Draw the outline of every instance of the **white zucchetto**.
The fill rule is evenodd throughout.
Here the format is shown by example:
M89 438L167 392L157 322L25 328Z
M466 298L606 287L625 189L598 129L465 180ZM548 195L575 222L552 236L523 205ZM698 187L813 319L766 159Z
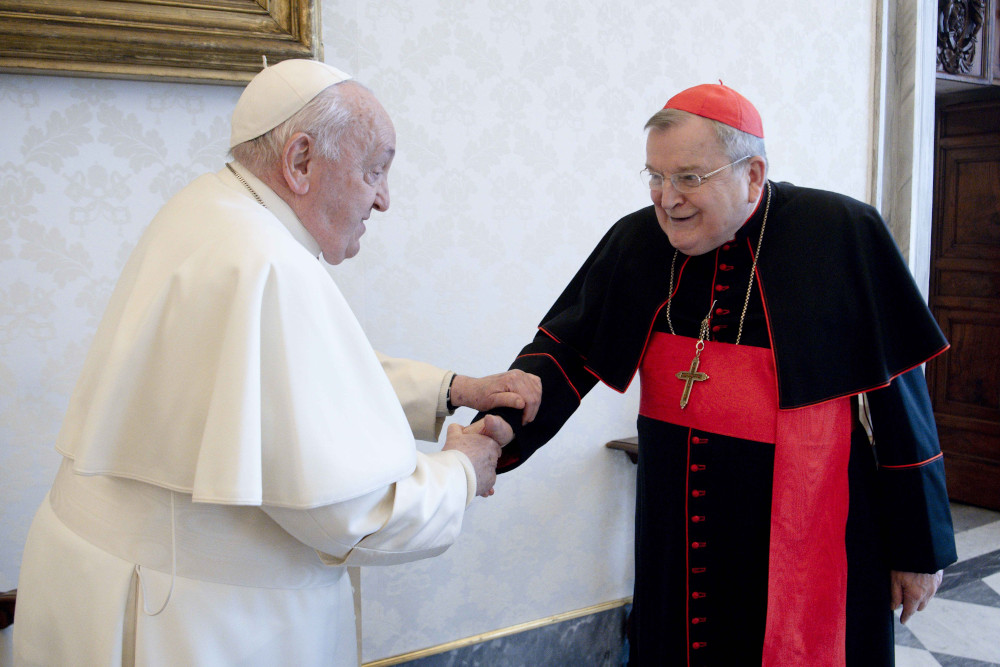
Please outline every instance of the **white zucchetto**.
M266 67L251 80L242 93L232 114L230 148L260 136L276 127L299 111L321 92L330 86L351 79L350 75L336 68L318 61L302 59L291 59Z

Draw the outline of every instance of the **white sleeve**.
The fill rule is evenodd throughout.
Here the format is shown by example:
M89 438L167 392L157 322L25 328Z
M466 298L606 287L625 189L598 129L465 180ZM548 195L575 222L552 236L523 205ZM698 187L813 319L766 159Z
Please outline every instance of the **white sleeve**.
M416 439L433 442L437 441L447 413L446 394L453 373L423 362L405 359L388 357L376 351L377 356L397 396Z
M263 510L293 537L315 549L325 564L339 566L391 565L435 556L445 551L459 536L465 509L477 492L474 468L465 453L450 450L428 454L418 453L416 469L411 475L384 488L350 500L306 510L261 506Z

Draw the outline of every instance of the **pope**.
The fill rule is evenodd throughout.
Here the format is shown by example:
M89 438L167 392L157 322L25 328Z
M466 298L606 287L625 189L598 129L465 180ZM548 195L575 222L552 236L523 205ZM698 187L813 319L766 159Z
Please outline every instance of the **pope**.
M235 161L192 182L166 203L148 226L123 270L90 350L57 441L63 464L30 529L20 572L13 651L17 665L347 665L359 662L348 566L393 564L438 555L455 541L472 498L491 494L501 445L512 437L508 425L494 416L467 427L451 424L442 452L419 453L413 438L436 440L445 416L458 406L515 408L518 422L532 420L540 399L539 379L517 371L476 379L416 362L377 356L321 260L334 265L357 254L369 214L389 208L388 174L396 148L392 122L371 91L333 67L315 61L289 60L265 69L247 85L233 112L230 145Z

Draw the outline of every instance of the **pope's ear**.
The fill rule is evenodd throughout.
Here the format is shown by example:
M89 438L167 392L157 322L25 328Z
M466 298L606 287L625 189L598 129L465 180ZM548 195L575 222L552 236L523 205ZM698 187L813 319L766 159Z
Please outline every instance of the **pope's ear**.
M283 179L290 190L297 195L306 195L309 191L311 171L314 148L313 139L307 134L299 132L293 135L286 142L281 153L281 168Z
M754 156L749 159L750 165L748 171L749 186L748 191L748 202L753 203L757 201L766 183L766 163L765 159L759 156Z

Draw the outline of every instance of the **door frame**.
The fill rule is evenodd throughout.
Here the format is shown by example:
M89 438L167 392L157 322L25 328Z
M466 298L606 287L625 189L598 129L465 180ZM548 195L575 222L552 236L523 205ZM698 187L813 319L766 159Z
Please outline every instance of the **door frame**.
M872 146L869 170L869 202L880 211L903 255L925 300L929 292L933 198L935 109L937 6L932 2L905 0L874 0L875 26L873 78Z

